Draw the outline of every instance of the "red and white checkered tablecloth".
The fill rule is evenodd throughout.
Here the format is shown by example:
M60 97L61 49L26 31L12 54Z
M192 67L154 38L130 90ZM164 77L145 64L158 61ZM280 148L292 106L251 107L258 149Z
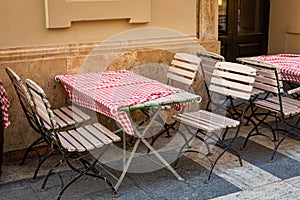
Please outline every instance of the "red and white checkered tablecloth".
M6 92L4 88L2 80L0 80L0 100L2 107L2 113L3 119L2 119L4 124L3 124L5 129L6 128L10 125L8 109L10 105L10 104L7 93Z
M300 83L300 55L294 54L279 54L275 55L266 55L251 57L249 58L256 60L261 61L272 64L277 67L278 67L282 74L282 76L283 80L295 82Z
M134 135L133 127L126 112L118 110L121 108L134 105L165 96L182 91L181 89L175 88L145 77L141 76L129 71L123 70L115 72L110 71L108 72L104 72L68 75L62 75L56 76L56 80L61 82L67 92L70 101L78 105L88 108L117 120L123 127L126 132L131 135Z

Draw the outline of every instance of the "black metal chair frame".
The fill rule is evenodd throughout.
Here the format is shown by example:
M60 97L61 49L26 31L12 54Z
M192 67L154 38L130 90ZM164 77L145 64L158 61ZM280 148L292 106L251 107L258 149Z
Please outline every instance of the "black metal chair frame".
M26 150L20 163L20 165L23 165L30 151L35 151L38 156L38 164L34 172L33 180L37 178L38 172L43 163L49 158L56 154L57 150L55 147L51 146L51 142L48 139L45 133L41 131L40 125L37 118L33 113L34 113L31 96L30 97L29 92L26 86L21 79L11 68L7 67L6 71L13 85L18 97L21 106L24 112L26 118L31 128L40 135L37 139L28 146ZM62 119L60 123L60 129L73 129L76 123L80 124L89 119L86 114L82 112L84 116L80 120L76 120L66 121L70 119ZM50 148L52 150L42 157L39 151L34 148L43 143L46 143L47 146L46 151L47 153ZM71 117L72 114L67 114ZM63 116L68 115L66 114L62 114Z
M211 177L214 169L218 161L223 156L225 152L230 152L237 157L241 167L243 164L240 155L237 151L231 148L231 144L232 145L236 139L240 130L245 114L251 103L251 101L244 101L243 109L240 116L236 119L239 123L237 127L232 127L226 126L225 128L220 126L216 125L216 129L212 128L212 130L210 131L199 128L194 125L190 125L187 123L181 123L190 135L195 136L188 139L182 131L178 131L185 140L185 145L183 145L178 154L180 159L180 155L187 152L199 153L203 155L201 151L188 148L193 139L195 138L203 142L206 147L208 152L205 156L210 163L210 171L206 183L210 182ZM210 157L211 153L210 144L215 145L220 148L224 150L217 156L215 160L211 160ZM215 113L210 106L212 104L211 95L221 95L217 93L211 91L207 93L209 99L205 110ZM233 128L237 128L232 138L225 140L224 139L229 129ZM193 127L197 129L196 134L192 131L190 127ZM209 88L207 82L203 81L207 88ZM220 135L214 132L216 131L222 131ZM202 74L204 74L203 68L201 65ZM230 98L226 98L226 101L230 101ZM227 107L223 108L226 113ZM218 112L216 114L212 116L218 116ZM208 140L213 140L213 142L209 142ZM217 106L217 110L221 109ZM178 161L177 159L176 163L177 165Z
M94 149L100 148L94 145L90 139L86 138L86 142L82 141L75 137L75 131L77 135L82 133L76 132L76 129L73 130L59 131L57 127L56 121L54 119L54 114L52 110L46 95L42 89L34 82L26 78L26 84L33 98L32 98L36 108L33 113L38 120L40 132L42 132L51 143L52 146L56 146L56 151L60 153L62 157L60 161L57 163L50 169L45 177L40 190L43 191L47 190L46 186L48 179L52 174L57 174L61 181L61 189L57 199L60 199L67 188L71 185L77 180L84 175L90 176L104 180L111 189L114 197L118 196L117 192L110 181L97 169L96 165L99 165L99 159L104 152L99 153L98 157L90 156L90 150L87 149L86 143L92 144ZM76 176L65 185L62 177L59 172L55 172L55 170L63 165L67 165L74 172L78 174ZM63 146L61 139L65 140L65 143L69 144L72 151ZM43 115L43 109L48 112L48 116ZM97 137L89 129L83 129L89 131L93 136L91 137ZM79 145L85 149L80 151L76 145ZM76 161L81 164L81 167L76 166L74 163ZM69 139L60 133L64 133L73 139ZM95 159L91 162L85 158L87 157ZM41 104L41 100L44 103L37 108L36 104ZM110 142L106 143L109 144L114 140L113 138L109 138ZM96 131L99 132L103 132L102 128ZM121 141L119 137L115 136L117 139L117 141ZM111 135L115 135L106 129L104 130L108 131ZM42 111L38 111L42 109L39 107L43 107ZM102 138L100 139L106 144ZM108 139L106 134L105 138ZM107 145L103 146L107 148Z
M163 123L163 128L154 136L153 136L150 144L152 147L159 137L161 137L165 132L166 134L166 138L168 138L172 137L170 130L176 131L177 130L175 126L175 125L179 122L175 121L171 123L165 123L163 119L158 115L158 119L157 120L161 122L162 125ZM196 58L198 59L197 57L193 58L194 56L195 55L184 53L176 53L173 60L171 64L176 66L179 65L179 68L182 63L177 64L173 62L176 62L177 59L180 63L182 61L190 64L191 65L195 65L199 66L200 64L200 60L199 58L199 63L195 63L197 62L193 60ZM183 82L187 80L176 80L177 78L177 74L174 78L170 77L167 78L167 85L172 85L172 81L177 82L182 82L183 84L187 84ZM184 69L185 71L189 71L192 73L194 73L194 77L193 78L189 77L185 77L184 79L188 79L191 78L191 81L194 82L194 80L196 73L198 69L198 66L197 69ZM147 119L146 120L152 117L153 113L146 109L147 110L140 110L147 115ZM188 91L191 91L192 88L192 84L189 84L188 87ZM180 75L180 76L184 77L181 75Z
M200 66L205 88L208 100L207 104L205 108L207 110L208 110L211 103L211 100L209 90L209 86L208 82L210 81L210 78L206 76L207 73L211 73L211 75L217 61L218 62L224 62L225 60L226 59L222 56L221 55L210 52L203 51L205 52L197 52L197 56L201 59ZM210 70L208 69L212 70L207 72L206 70ZM209 67L208 64L208 63L205 62L209 62Z
M270 139L274 142L274 147L273 152L269 161L273 162L276 153L280 145L288 136L292 136L297 139L300 139L300 136L293 133L294 130L300 130L298 126L300 118L295 125L288 122L287 120L300 115L300 100L299 103L299 107L298 112L292 115L285 115L284 110L283 102L283 98L289 98L285 93L283 89L283 85L282 81L280 77L280 71L274 66L264 63L257 63L249 61L244 61L244 64L255 67L255 68L269 71L275 75L277 92L273 92L267 91L266 96L262 99L257 99L255 104L255 100L251 105L251 116L249 116L254 122L253 117L258 123L255 122L254 126L249 132L243 145L242 149L245 149L248 142L251 137L259 135L264 136ZM272 98L277 96L277 102L279 106L279 112L267 108L259 107L264 109L268 112L257 112L257 104L260 100L264 101ZM273 139L266 134L259 131L259 125L263 125L269 128L272 132ZM269 123L265 121L269 117L273 117L275 120L275 126L273 126ZM281 139L279 139L278 135L279 131L284 133ZM290 130L287 128L289 127L293 128ZM289 99L292 101L293 97ZM258 117L263 116L260 118Z
M32 105L30 105L30 97L26 87L23 83L19 76L11 69L6 67L6 71L9 77L10 78L16 92L21 106L24 112L26 118L31 128L36 132L40 134L40 137L30 144L27 148L19 165L23 165L30 151L34 151L37 153L39 161L37 166L34 172L33 179L36 179L39 170L41 166L44 162L46 160L54 154L56 152L52 150L51 152L42 158L40 154L34 147L35 147L40 144L45 143L50 147L50 142L47 140L45 135L40 130L39 124L37 118L33 115Z

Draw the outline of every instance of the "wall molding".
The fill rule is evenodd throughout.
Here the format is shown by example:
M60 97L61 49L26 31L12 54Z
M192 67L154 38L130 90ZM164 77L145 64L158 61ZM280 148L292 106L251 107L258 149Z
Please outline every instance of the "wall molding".
M151 21L151 0L44 0L45 4L45 10L46 28L66 28L71 27L71 23L77 21L88 21L101 20L124 19L129 19L129 23L147 23Z

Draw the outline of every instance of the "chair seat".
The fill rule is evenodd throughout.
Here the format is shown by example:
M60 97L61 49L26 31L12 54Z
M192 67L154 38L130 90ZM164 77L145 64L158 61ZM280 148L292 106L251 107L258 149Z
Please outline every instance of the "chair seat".
M265 91L257 88L253 88L252 92L250 93L253 95L257 95L265 93Z
M292 116L297 114L300 113L300 105L298 100L293 99L289 97L281 97L282 101L283 114L286 116ZM270 110L274 111L275 112L280 113L280 106L279 102L278 97L272 97L262 100L256 101L255 104L256 106Z
M90 150L101 147L108 144L121 141L121 138L113 133L105 127L99 123L95 123L95 124L82 127L79 128L75 130L66 131L57 133L63 147L69 152L75 152L73 151L82 152L88 151Z
M196 112L191 112L180 114L173 116L174 119L181 122L186 124L208 132L219 130L225 128L231 128L239 126L240 122L236 120L223 116L205 110L201 110Z
M90 116L85 113L74 106L67 106L69 107L64 107L57 109L53 110L54 114L55 114L54 118L59 128L64 128L69 126L73 126L73 125L82 123L86 121L90 120Z

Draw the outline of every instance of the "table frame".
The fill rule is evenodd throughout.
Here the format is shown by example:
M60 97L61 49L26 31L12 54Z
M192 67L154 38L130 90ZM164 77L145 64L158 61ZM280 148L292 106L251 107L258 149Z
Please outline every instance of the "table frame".
M112 115L117 115L117 112L123 113L125 112L133 129L133 133L137 138L132 150L128 158L126 156L126 135L132 135L124 131L124 127L121 128L123 135L123 169L120 177L116 177L112 174L110 175L118 181L114 186L115 190L118 190L130 166L138 148L141 143L145 145L151 153L152 153L158 158L158 162L156 161L152 161L166 168L179 180L183 180L183 179L158 152L154 149L144 137L146 133L149 129L158 116L159 112L163 106L171 106L174 104L183 104L191 102L200 102L202 98L198 95L193 94L180 90L177 91L172 94L155 99L129 106L123 105L125 106L117 108L114 112L117 111ZM129 111L136 110L145 109L149 108L154 108L155 111L148 125L141 130L138 130L130 116ZM78 91L80 95L86 95L84 92ZM107 113L101 113L105 115ZM56 80L60 80L56 78ZM71 87L75 88L74 86ZM109 115L106 116L110 117ZM85 104L82 105L85 106Z

